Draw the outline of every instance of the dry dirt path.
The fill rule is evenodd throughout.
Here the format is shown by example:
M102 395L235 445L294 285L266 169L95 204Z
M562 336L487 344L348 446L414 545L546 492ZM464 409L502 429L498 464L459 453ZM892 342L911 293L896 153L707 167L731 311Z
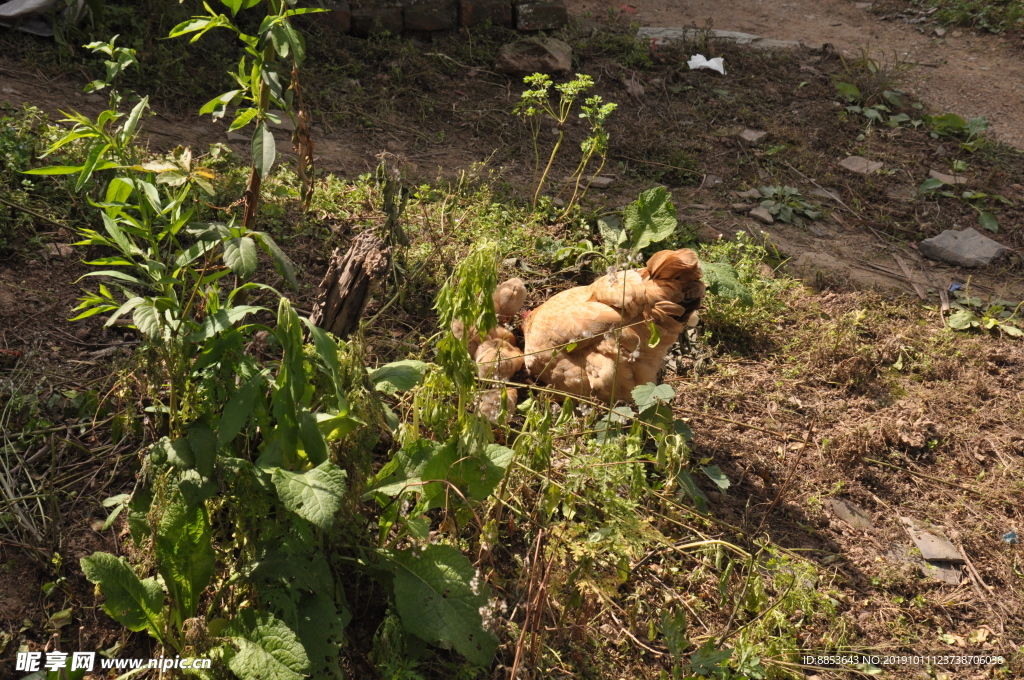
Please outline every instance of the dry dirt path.
M809 44L828 43L852 56L865 46L874 54L906 56L922 64L911 73L907 88L937 111L956 113L964 117L985 116L991 123L995 138L1024 150L1024 58L1014 54L1007 38L968 31L951 30L941 40L933 35L934 25L927 23L912 25L900 19L882 20L862 3L843 0L628 0L569 0L570 11L579 16L590 10L595 16L611 10L632 12L642 26L673 27L704 26L710 18L715 29L739 31L782 40L796 40Z

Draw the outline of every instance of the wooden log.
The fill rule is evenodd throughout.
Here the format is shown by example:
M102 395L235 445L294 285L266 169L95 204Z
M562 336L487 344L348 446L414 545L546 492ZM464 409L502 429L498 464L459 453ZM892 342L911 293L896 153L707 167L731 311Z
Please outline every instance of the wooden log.
M327 273L320 284L311 319L314 324L340 338L346 338L357 329L375 283L382 279L390 269L391 249L385 246L384 242L371 231L366 231L355 237L348 250L343 255L340 248L334 250Z

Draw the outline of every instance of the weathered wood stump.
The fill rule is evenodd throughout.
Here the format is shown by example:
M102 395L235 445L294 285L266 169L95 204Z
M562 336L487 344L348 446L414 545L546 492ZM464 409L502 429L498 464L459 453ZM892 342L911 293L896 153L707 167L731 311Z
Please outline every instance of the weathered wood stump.
M334 250L327 273L320 284L311 319L314 324L340 338L346 338L357 329L375 283L382 279L389 270L391 259L391 249L371 231L366 231L355 237L346 253L342 254L340 248Z

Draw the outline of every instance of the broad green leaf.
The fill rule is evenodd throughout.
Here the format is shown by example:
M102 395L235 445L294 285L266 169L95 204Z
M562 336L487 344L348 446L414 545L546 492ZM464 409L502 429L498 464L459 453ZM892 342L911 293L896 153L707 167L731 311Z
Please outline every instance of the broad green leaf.
M110 316L104 326L107 327L113 326L117 319L123 315L131 311L140 304L145 301L143 297L133 297L128 300Z
M701 267L708 291L725 300L738 300L743 306L748 307L753 306L753 298L751 292L740 282L737 270L730 265L723 263L701 263Z
M731 482L718 466L706 466L701 468L707 477L713 481L720 490L725 491L731 486Z
M187 437L190 448L194 456L195 468L203 477L212 477L217 450L217 435L203 420L198 420L190 426Z
M977 327L979 324L977 317L973 312L966 310L960 310L955 312L950 316L948 321L949 327L955 330L967 330L973 327Z
M316 416L305 408L301 408L298 414L298 436L308 460L314 465L319 465L327 460L329 454L324 434L320 430Z
M371 498L373 493L379 493L393 497L409 487L419 491L419 487L410 487L413 484L418 484L421 480L426 467L437 453L443 447L435 442L425 439L418 439L407 444L394 454L392 460L381 469L375 477L367 482L367 492L364 498Z
M195 468L195 458L187 438L181 437L171 440L165 436L155 446L161 446L167 457L167 462L180 470L185 470Z
M468 500L475 502L482 502L488 498L503 478L506 470L512 461L514 454L512 450L506 447L490 443L486 448L483 456L473 456L457 461L451 468L449 479L461 489Z
M262 232L253 232L251 235L265 252L272 258L275 268L278 272L293 289L297 289L298 287L293 263L283 250L279 247L270 235Z
M265 382L262 373L253 376L240 387L231 398L225 407L217 428L217 446L221 447L233 440L243 428L251 415L259 391Z
M927 178L921 185L919 189L919 193L924 194L940 188L945 185L945 182L937 178Z
M146 299L133 309L133 322L136 328L149 339L157 339L160 335L161 328L160 315L151 299Z
M1001 323L999 326L1000 331L1004 333L1009 336L1017 338L1024 337L1024 330L1018 327L1008 323Z
M302 473L289 472L280 468L275 469L272 475L272 481L284 506L323 530L327 530L333 525L335 516L341 506L346 490L347 473L330 462L326 461L313 469Z
M837 82L836 87L842 95L844 95L849 101L856 101L860 99L861 95L859 88L854 83L841 82Z
M981 211L979 214L980 225L984 228L994 233L999 232L999 225L993 213L986 211Z
M262 179L267 179L276 157L276 147L273 135L266 122L260 122L255 129L252 139L252 164Z
M707 512L709 499L701 489L696 484L689 472L681 469L677 472L676 479L680 487L694 502L699 512Z
M315 413L317 425L325 440L329 442L338 440L365 424L361 420L349 415L332 415L324 413Z
M351 620L351 614L347 608L342 606L340 613L333 599L321 592L315 594L305 594L299 602L297 610L297 622L296 631L301 642L310 659L312 678L333 678L344 677L338 669L339 652L345 645L345 629Z
M385 553L394 576L395 602L405 630L431 643L452 646L469 661L479 666L488 666L492 661L498 640L483 628L481 611L488 606L489 587L483 582L470 562L458 549L451 546L434 544L424 548Z
M190 505L179 494L173 494L157 527L154 543L155 552L159 563L159 571L172 599L177 605L179 619L175 624L180 625L182 621L195 615L200 596L209 584L215 569L215 557L211 539L211 526L203 503Z
M91 556L82 558L80 562L83 573L89 581L99 586L106 599L103 605L104 611L119 623L135 633L146 630L159 641L163 641L163 613L164 593L155 579L140 580L124 558L119 558L107 553L97 552Z
M673 233L677 226L676 211L670 200L671 196L664 187L657 187L642 193L638 199L626 207L623 214L625 228L629 235L634 249L640 251L652 243L662 241Z
M632 392L632 397L637 407L637 410L642 413L652 406L662 403L670 404L675 397L675 393L672 387L666 384L658 385L652 382L635 387Z
M269 612L258 612L251 608L245 608L222 630L222 635L229 637L238 648L237 652L229 652L227 656L229 669L242 680L302 680L309 670L310 662L305 650L294 632Z
M624 244L628 238L628 231L623 227L621 219L615 216L610 215L597 219L597 225L606 249L616 248Z
M235 274L244 279L251 277L256 271L258 263L256 243L250 237L230 237L223 242L223 256L224 262Z
M414 360L404 360L386 364L370 372L370 379L377 391L392 395L398 392L410 390L421 382L429 365L425 362Z

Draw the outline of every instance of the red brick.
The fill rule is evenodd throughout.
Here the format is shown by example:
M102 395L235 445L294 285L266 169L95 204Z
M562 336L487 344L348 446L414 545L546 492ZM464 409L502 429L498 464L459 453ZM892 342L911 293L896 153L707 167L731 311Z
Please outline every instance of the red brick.
M489 21L494 26L508 27L512 25L512 0L460 0L459 4L460 26L474 26L483 24Z
M565 3L560 0L553 0L544 2L519 2L515 4L515 28L522 31L549 30L560 28L566 25L568 21L568 13Z
M457 24L457 9L455 0L418 0L406 4L404 10L404 28L408 31L447 31L455 29Z

